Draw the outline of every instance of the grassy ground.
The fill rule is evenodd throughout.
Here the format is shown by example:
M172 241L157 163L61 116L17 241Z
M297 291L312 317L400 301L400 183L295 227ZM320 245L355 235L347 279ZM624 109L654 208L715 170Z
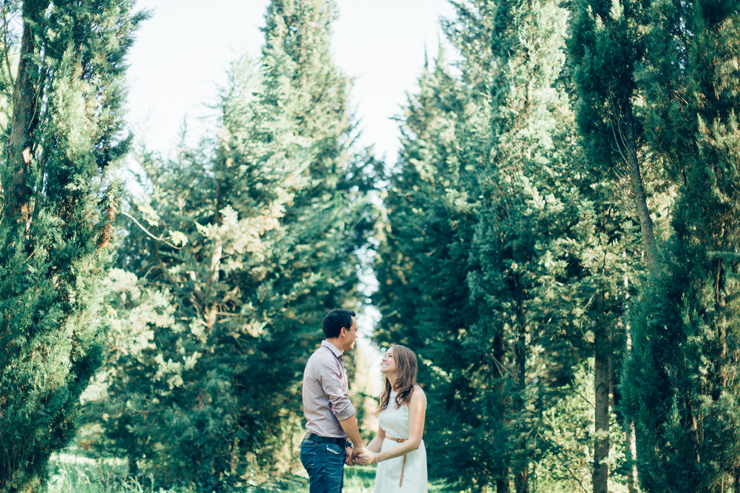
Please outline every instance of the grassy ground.
M188 489L169 490L152 485L150 481L141 482L125 476L126 468L124 461L97 462L90 459L69 454L62 454L53 458L50 465L49 493L198 493ZM365 467L345 468L345 482L344 493L373 493L374 487L375 468L371 466ZM309 493L308 480L298 475L272 483L247 487L237 493ZM430 487L429 493L443 492L440 488Z

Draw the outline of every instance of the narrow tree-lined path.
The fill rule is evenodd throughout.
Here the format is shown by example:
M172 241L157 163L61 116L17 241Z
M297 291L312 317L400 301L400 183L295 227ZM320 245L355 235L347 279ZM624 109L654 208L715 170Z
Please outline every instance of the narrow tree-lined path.
M0 120L4 121L0 205L0 493L37 493L59 484L70 451L98 465L101 479L86 484L101 491L253 491L257 484L304 488L297 447L302 437L301 376L306 360L322 339L321 320L329 308L379 309L373 345L405 344L419 355L419 379L428 401L425 435L432 491L521 493L554 491L740 493L738 262L740 258L740 3L735 1L457 0L440 26L445 40L428 57L398 116L400 154L383 158L359 144L362 116L350 104L353 82L333 56L332 35L338 13L334 0L272 0L268 2L258 57L237 56L217 97L215 129L199 143L184 141L165 154L137 145L125 125L127 57L139 25L149 17L129 0L3 1L3 56L0 74ZM359 349L344 356L361 433L373 434L377 425L372 355ZM358 469L347 488L369 488L373 469ZM120 172L126 158L137 163Z

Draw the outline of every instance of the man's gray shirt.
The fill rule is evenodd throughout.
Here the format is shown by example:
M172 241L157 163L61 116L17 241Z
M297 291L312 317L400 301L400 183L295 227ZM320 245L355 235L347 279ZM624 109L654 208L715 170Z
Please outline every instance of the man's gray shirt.
M320 436L326 437L347 438L346 434L338 423L355 415L355 410L350 401L349 394L348 380L344 369L342 352L328 341L324 340L319 348L310 357L304 370L302 395L304 412L307 422L307 430Z

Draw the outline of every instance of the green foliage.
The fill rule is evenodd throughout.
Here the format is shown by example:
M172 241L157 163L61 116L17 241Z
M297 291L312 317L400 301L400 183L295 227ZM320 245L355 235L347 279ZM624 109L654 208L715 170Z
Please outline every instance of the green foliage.
M534 446L542 448L542 452L532 469L531 487L533 491L541 491L551 493L586 492L593 491L592 477L595 429L594 424L594 399L593 360L589 359L577 368L572 379L562 390L561 399L555 404L543 412ZM617 472L610 475L609 492L622 493L628 491L626 483L627 474L622 471L628 464L622 425L615 414L610 414L611 424L609 431L609 436L612 446L609 459L610 469Z
M244 58L233 65L220 104L221 121L218 134L195 149L182 148L170 161L142 151L140 159L150 194L137 208L155 234L128 223L117 270L109 277L112 331L103 424L114 453L124 451L133 474L152 475L158 484L188 486L206 492L287 472L295 466L294 443L302 435L300 385L304 362L322 339L321 322L327 310L339 306L357 306L359 253L365 246L373 220L364 168L373 165L367 154L351 155L352 127L347 106L348 80L333 67L329 51L333 2L320 0L305 2L273 2L267 9L264 53L257 63Z
M403 343L417 351L429 408L425 436L434 491L608 491L632 491L636 463L642 491L716 493L732 483L740 489L739 319L740 157L740 1L453 0L455 18L442 21L444 32L461 57L454 68L440 55L423 72L400 117L401 149L397 166L383 171L369 150L354 150L357 133L348 104L351 81L335 67L329 46L337 8L332 0L271 0L266 13L262 56L233 63L217 109L220 118L215 133L195 147L180 146L170 158L139 150L141 197L123 200L112 171L131 146L123 128L125 56L144 14L135 14L130 0L94 0L83 2L3 1L5 18L24 15L23 31L5 33L7 54L20 53L19 70L11 74L7 57L0 72L0 124L4 124L0 233L0 493L53 492L307 491L306 480L295 473L301 425L300 381L305 361L321 340L320 321L330 307L361 307L360 272L373 253L379 288L372 298L383 314L373 339L380 344ZM367 357L357 349L346 361L364 437L375 419ZM51 455L71 441L83 420L91 424L77 444L98 454L98 462ZM371 491L375 468L351 468L344 485L353 493ZM118 257L111 255L112 225L120 207ZM375 193L381 185L385 217L376 224ZM566 47L566 7L571 9L570 37ZM631 454L631 430L635 429L637 456ZM79 403L96 395L85 414ZM81 395L93 377L96 389Z
M110 264L105 225L114 213L120 192L113 170L129 148L129 139L123 131L125 56L132 43L134 31L145 15L134 13L132 0L95 0L81 5L77 2L55 2L40 22L30 25L36 40L34 53L26 53L38 75L36 118L28 149L32 159L24 177L15 166L17 156L8 149L8 139L3 142L2 180L4 193L0 229L0 310L2 314L0 371L0 492L36 491L43 485L49 456L74 437L80 418L80 395L101 364L106 328L99 316L106 291L101 284ZM29 216L13 215L10 211L18 209L18 191L28 186ZM25 183L14 182L14 176L23 176Z
M538 4L535 10L516 2L480 2L456 2L457 19L445 22L447 34L463 55L461 80L451 76L440 57L434 70L423 72L418 95L411 97L402 122L403 142L401 159L386 199L389 226L384 230L377 267L380 290L374 298L384 315L376 337L381 342L403 342L418 350L423 363L420 379L427 387L430 410L428 436L430 454L444 454L448 459L430 464L430 473L463 488L481 489L490 483L505 492L513 466L524 489L530 462L542 459L542 448L535 446L536 431L542 427L542 411L552 406L561 386L569 381L586 348L589 328L585 314L590 293L580 281L584 271L596 268L596 253L582 242L598 244L606 240L592 237L597 213L578 187L585 176L579 171L569 107L560 79L566 12L552 3Z
M713 492L739 476L740 437L736 431L740 414L736 373L740 351L737 296L736 259L711 252L737 253L740 240L738 217L738 146L740 139L736 115L739 107L736 59L738 52L740 5L736 2L664 2L651 11L652 30L647 40L649 56L639 73L648 112L650 145L678 187L673 212L672 233L666 249L662 273L653 277L635 310L633 325L633 346L626 368L623 388L626 398L626 410L635 420L637 443L637 462L642 488L647 492L680 491Z
M539 489L543 464L554 464L561 473L544 474L546 485L565 480L567 467L580 471L584 458L570 452L596 436L588 433L577 439L544 439L555 428L552 415L565 399L573 399L575 373L600 339L617 349L611 363L618 366L625 339L624 309L628 293L624 280L633 278L640 254L634 214L611 170L587 165L592 156L579 153L570 101L572 67L564 64L565 11L555 3L537 3L469 1L455 3L457 18L443 22L447 35L462 55L460 78L452 76L440 56L434 69L423 72L418 93L410 97L402 122L403 148L385 200L388 215L376 265L380 289L373 299L384 314L375 336L380 343L401 342L416 349L422 360L420 379L427 390L430 409L426 434L430 452L447 458L430 464L430 474L460 488L509 490L512 474L517 491L526 491L530 474ZM623 484L629 468L622 465L613 474ZM622 447L623 436L616 432L613 454Z
M61 454L52 458L50 468L49 493L196 493L196 490L189 488L165 488L147 478L141 482L126 476L125 465L119 464L120 461L106 462L94 461L82 455ZM233 493L308 493L309 489L308 479L303 476L294 475L258 484L253 483L240 485L229 491ZM374 490L375 466L356 466L345 469L344 492L349 493L370 493ZM430 493L437 493L445 490L432 483L429 489Z
M448 393L458 390L449 386L448 367L440 371L440 359L451 365L458 365L461 342L456 338L456 329L465 324L468 292L465 280L469 243L472 236L472 197L468 197L466 183L473 178L474 168L466 165L469 142L477 137L466 129L467 120L475 116L476 107L467 98L467 89L452 76L441 55L432 69L426 68L420 80L419 94L411 97L404 111L400 168L391 176L389 189L384 199L388 218L378 236L380 243L375 268L380 288L372 299L383 315L374 338L381 344L398 343L407 345L416 351L421 361L419 380L428 395L428 412L425 439L430 457L443 456L448 460L430 462L430 476L446 478L451 470L459 476L459 461L474 461L478 448L470 448L462 437L456 435L450 444L448 429L461 429L457 422L460 411L457 406L450 408L443 402ZM454 443L465 447L465 454L455 453Z
M625 155L628 151L622 144L626 132L632 132L639 147L643 144L644 114L635 103L639 93L634 74L635 66L643 61L646 49L644 36L639 35L645 28L646 2L640 0L615 3L610 0L581 0L574 3L574 19L568 44L569 51L574 63L574 77L578 90L577 119L585 147L594 167L624 168Z

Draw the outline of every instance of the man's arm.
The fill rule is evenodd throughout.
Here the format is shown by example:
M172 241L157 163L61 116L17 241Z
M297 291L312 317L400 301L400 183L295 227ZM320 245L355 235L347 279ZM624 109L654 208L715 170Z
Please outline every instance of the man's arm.
M343 430L349 437L354 446L352 457L354 459L360 454L365 452L365 447L359 432L357 420L355 415L339 422Z
M347 447L346 452L346 457L345 461L346 465L353 466L359 462L356 460L360 453L364 453L365 449L359 433L358 424L354 415L351 417L339 422L341 427L349 437L354 446L353 448Z
M378 429L378 433L374 439L367 445L366 449L375 453L379 453L381 451L382 445L386 437L386 433L379 424Z
M343 386L342 376L338 367L334 366L333 361L320 360L319 380L322 386L323 391L330 401L332 412L337 419L342 429L349 437L354 446L352 457L353 460L361 453L365 453L365 448L359 432L355 410Z

